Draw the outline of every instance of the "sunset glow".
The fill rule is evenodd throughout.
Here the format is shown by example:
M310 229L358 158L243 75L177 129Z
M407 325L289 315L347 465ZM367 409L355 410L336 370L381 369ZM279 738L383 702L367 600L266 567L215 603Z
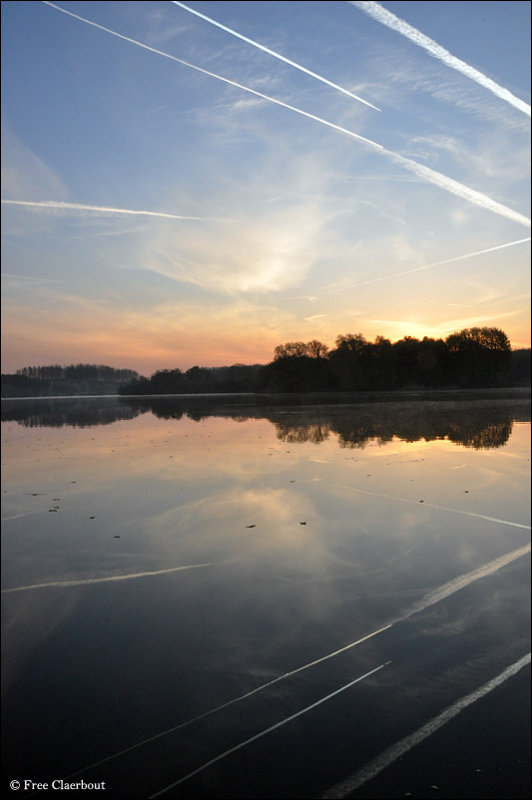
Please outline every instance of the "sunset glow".
M280 342L317 339L332 347L338 334L361 332L366 338L443 337L468 326L495 326L506 331L513 348L530 347L530 4L525 2L456 3L436 2L351 3L347 2L64 2L8 2L2 4L3 89L2 184L2 373L31 364L97 363L132 369L146 375L165 368L267 363Z

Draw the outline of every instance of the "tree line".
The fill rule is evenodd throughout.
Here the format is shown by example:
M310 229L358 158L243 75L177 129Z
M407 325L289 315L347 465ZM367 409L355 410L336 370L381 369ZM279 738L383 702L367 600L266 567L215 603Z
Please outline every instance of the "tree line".
M508 336L499 328L473 327L449 335L445 340L425 337L421 340L407 335L394 343L380 335L370 342L360 333L338 335L333 349L318 340L288 342L275 347L273 360L265 365L208 368L195 366L184 372L177 368L157 371L151 377L132 381L119 388L119 393L125 395L171 394L213 392L288 392L389 390L415 388L464 388L518 386L530 386L530 349L512 351Z
M2 397L26 396L102 394L116 394L120 385L140 378L139 372L128 369L116 369L107 365L81 364L62 366L57 364L42 366L27 366L20 369L14 374L2 374L1 379Z
M149 378L139 375L136 371L91 364L27 366L10 375L2 375L2 397L107 394L135 395L266 392L381 391L417 388L425 389L530 386L530 349L512 350L507 336L502 330L492 327L473 327L456 332L443 339L404 337L394 343L381 335L369 342L361 333L337 335L333 349L315 339L307 342L294 341L276 346L270 364L238 365L209 368L194 366L184 372L179 368L158 370Z

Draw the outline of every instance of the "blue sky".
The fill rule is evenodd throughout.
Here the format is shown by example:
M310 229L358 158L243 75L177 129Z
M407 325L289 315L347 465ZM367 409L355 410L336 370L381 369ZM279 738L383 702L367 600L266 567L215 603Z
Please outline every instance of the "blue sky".
M69 2L56 4L82 21L44 2L2 2L2 228L3 372L29 364L91 362L131 368L148 375L160 368L268 362L279 342L317 338L332 346L338 334L362 332L366 337L445 336L466 326L491 325L504 329L515 347L530 346L530 4L526 2L407 2L186 2L213 23L172 2ZM387 10L465 64L461 72L382 20ZM214 21L302 66L307 73L217 26Z

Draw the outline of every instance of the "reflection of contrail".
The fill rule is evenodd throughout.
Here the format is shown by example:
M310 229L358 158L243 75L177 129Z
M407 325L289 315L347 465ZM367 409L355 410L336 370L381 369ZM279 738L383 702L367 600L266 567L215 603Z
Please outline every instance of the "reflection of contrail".
M315 115L216 74L142 43L89 20L64 9L47 0L42 0L45 4L59 11L98 29L195 70L301 115L367 144L381 152L402 165L423 179L482 208L486 209L526 226L530 228L531 220L525 216L477 191L469 188L455 180L386 149L381 145L375 142Z
M343 93L356 100L380 112L380 109L362 98L295 62L259 43L247 37L224 25L176 0L171 1L178 6L215 26L223 30L282 61L312 77Z
M178 780L149 796L149 800L161 795L217 762L236 751L307 712L313 709L366 678L376 673L392 662L388 661L368 672L308 706L264 730L220 754Z
M456 592L470 584L495 572L530 551L530 543L481 566L474 570L457 577L428 593L409 607L401 614L382 627L340 648L277 677L255 688L222 704L150 737L145 739L85 767L66 777L71 778L86 772L105 763L128 753L142 746L188 726L249 697L285 679L326 661L361 644L366 641L389 629L394 625L403 621Z
M6 589L2 589L2 593L10 593L45 588L57 588L87 585L98 583L103 583L121 581L172 573L184 570L195 569L212 565L213 561L208 563L194 564L154 571L147 571L122 575L109 576L97 578L62 581L58 581L29 585Z
M497 676L467 695L461 698L427 723L414 733L406 737L380 754L358 772L333 787L322 795L323 800L333 800L346 797L366 782L370 780L416 745L432 734L470 705L484 696L521 670L525 666L531 662L531 653L528 653Z
M530 117L532 108L526 103L473 67L452 54L433 40L403 20L399 18L376 2L366 2L354 0L349 0L350 4L360 9L382 24L398 32L425 50L432 56L476 82Z
M485 520L491 522L497 523L527 530L530 530L531 526L526 524L505 520L469 511L444 507L438 505L423 501L423 506L452 513L464 515ZM411 504L419 505L419 501L387 494L373 492L368 490L364 490L354 486L349 486L335 485L334 488L344 489L376 497L381 497Z
M1 202L5 204L39 208L46 210L87 211L91 212L130 215L136 215L158 217L171 219L205 221L206 218L201 217L177 215L162 212L105 207L56 201L26 201L1 199Z
M40 509L38 510L23 512L2 518L2 522L10 521L15 519L24 517L30 515L38 514L42 513L47 509Z
M472 583L493 573L530 552L531 548L531 544L529 543L524 546L502 556L476 569L455 578L427 594L411 606L391 624L405 620L411 616L422 611Z
M358 286L371 284L392 278L406 275L426 270L435 267L467 259L506 248L531 241L531 236L523 239L517 240L470 253L465 254L411 269L386 275L372 279L345 285L340 288L328 290L332 292L344 291L349 288L354 288Z

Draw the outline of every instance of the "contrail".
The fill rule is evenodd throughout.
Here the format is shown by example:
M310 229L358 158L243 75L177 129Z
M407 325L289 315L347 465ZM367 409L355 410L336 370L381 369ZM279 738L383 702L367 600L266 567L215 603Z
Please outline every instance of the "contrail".
M380 23L401 34L447 66L461 73L490 91L495 95L513 106L530 117L531 113L531 106L513 94L467 63L454 56L450 52L414 27L392 13L376 2L367 2L355 0L349 0L350 4L361 10Z
M348 683L331 693L299 711L284 719L220 754L186 775L153 794L149 796L149 800L158 797L202 771L208 767L240 749L313 709L366 678L376 673L392 662L388 661L371 670Z
M423 179L446 190L451 193L474 204L529 227L531 226L531 220L525 216L492 199L486 195L468 187L449 177L391 151L385 152L396 162Z
M384 751L359 771L330 789L322 795L322 800L336 800L346 797L365 783L372 779L387 767L456 716L467 707L487 694L510 678L531 662L531 653L528 653L495 677L469 694L461 698L415 732Z
M64 9L47 0L43 0L44 4L87 24L98 29L176 62L282 107L315 121L339 132L363 142L376 149L423 179L486 210L491 211L528 227L531 227L531 220L525 216L477 191L470 188L442 174L428 168L385 148L376 142L310 113L282 101L269 96L231 80L149 46Z
M247 698L287 678L295 675L351 649L389 629L394 625L405 620L464 588L470 584L495 572L530 552L531 547L530 543L495 559L467 573L462 574L429 592L409 607L405 611L385 625L354 641L340 648L279 676L243 694L233 698L190 719L127 747L115 753L105 757L69 775L64 779L69 779L117 758L141 747L175 732Z
M359 140L379 149L383 149L382 146L362 136L310 113L288 104L212 72L152 47L89 20L64 9L47 0L42 0L44 4L54 8L59 11L105 32L166 58L235 87L280 106L286 108Z
M57 581L16 587L1 590L3 594L32 590L46 588L58 588L87 585L99 583L103 583L121 581L172 573L185 570L194 569L210 566L215 562L208 562L206 563L194 564L154 571L146 571L142 572L88 579Z
M108 213L126 215L135 215L148 216L172 219L185 220L205 221L210 218L191 216L178 215L161 212L142 210L137 210L89 205L56 201L26 201L1 199L1 202L5 204L39 208L47 210L85 211L101 213Z
M310 76L377 111L382 110L355 94L319 75L305 67L272 50L256 41L245 36L230 28L176 0L171 0L174 4L232 35L259 49L301 71Z
M376 278L345 285L339 288L332 289L328 290L332 292L344 291L346 289L383 281L392 278L406 275L426 270L435 267L471 258L531 241L531 237L517 240L503 244L461 255L415 268L382 276ZM325 287L323 291L328 291Z

